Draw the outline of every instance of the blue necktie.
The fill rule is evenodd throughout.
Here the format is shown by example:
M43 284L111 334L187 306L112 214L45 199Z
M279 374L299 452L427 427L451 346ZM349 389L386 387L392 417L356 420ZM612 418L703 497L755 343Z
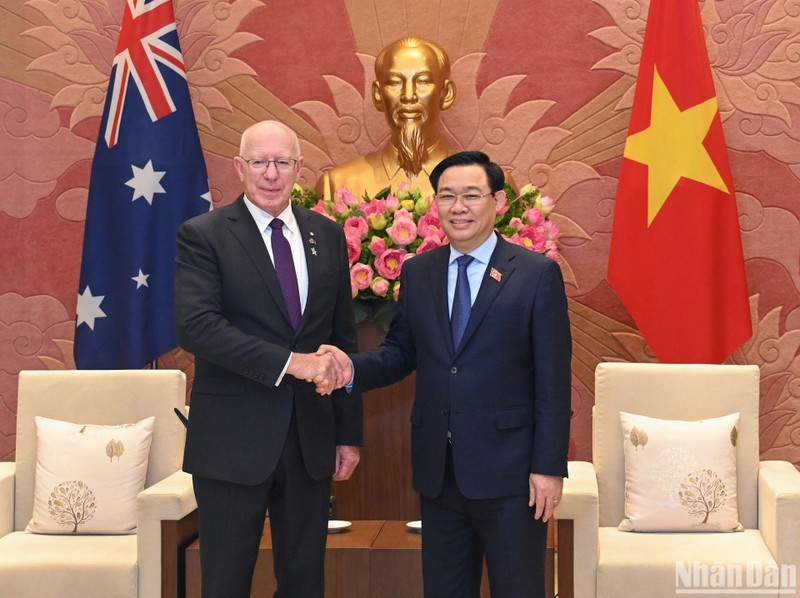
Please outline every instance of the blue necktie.
M451 326L453 345L454 349L458 349L460 343L468 322L471 308L471 295L469 282L467 274L467 268L475 257L468 255L463 255L457 258L458 270L451 315Z
M301 309L298 283L291 250L288 240L283 235L282 228L284 223L281 219L275 218L268 224L272 230L271 241L275 269L283 297L293 328L298 330L301 317Z

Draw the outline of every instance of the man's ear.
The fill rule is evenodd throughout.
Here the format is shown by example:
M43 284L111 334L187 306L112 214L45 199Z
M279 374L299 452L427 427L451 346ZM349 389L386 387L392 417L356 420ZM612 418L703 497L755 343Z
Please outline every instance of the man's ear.
M378 81L374 81L372 85L372 95L373 103L375 107L378 111L383 112L384 108L381 87Z
M496 211L500 211L507 202L507 196L504 190L502 190L495 193L494 200L495 198Z
M446 110L450 108L455 100L456 96L456 87L454 82L446 78L444 85L444 92L442 96L441 105L441 110Z
M245 171L248 165L244 161L240 156L234 156L233 160L236 171L241 181L244 181L245 175Z

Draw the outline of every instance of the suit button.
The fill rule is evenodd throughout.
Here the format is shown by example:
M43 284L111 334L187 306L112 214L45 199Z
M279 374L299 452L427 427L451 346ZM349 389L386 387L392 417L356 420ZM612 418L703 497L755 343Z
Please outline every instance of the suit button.
M454 374L458 373L458 369L457 366L451 366L450 371L451 374Z

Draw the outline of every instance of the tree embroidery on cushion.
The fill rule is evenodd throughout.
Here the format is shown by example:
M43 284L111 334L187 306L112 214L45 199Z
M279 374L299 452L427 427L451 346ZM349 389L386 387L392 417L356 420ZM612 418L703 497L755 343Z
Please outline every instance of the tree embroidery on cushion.
M733 426L731 430L730 437L731 442L734 447L736 447L738 436L738 430L736 426Z
M76 533L79 526L91 520L97 510L95 496L88 486L82 481L71 480L60 484L51 492L48 502L48 510L59 525L68 526L73 526L72 532Z
M707 523L710 515L723 507L726 501L727 494L725 485L721 478L711 469L700 469L688 475L681 484L681 489L679 493L679 499L681 503L688 511L690 515L703 517L702 524Z
M643 449L648 442L648 436L645 431L638 428L634 426L631 431L629 438L631 443L635 448L638 452L638 448L640 445Z
M118 441L111 439L106 446L106 453L109 458L113 463L113 457L117 457L118 461L119 461L120 456L124 453L125 449L124 445L122 441Z

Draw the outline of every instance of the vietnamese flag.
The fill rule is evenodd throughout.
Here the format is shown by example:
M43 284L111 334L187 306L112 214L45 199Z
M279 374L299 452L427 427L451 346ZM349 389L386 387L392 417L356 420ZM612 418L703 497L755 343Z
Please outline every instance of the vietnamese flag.
M609 262L608 279L631 314L644 337L660 361L676 363L720 363L751 336L751 323L740 232L733 184L697 0L651 0L629 129L624 152L617 194Z

